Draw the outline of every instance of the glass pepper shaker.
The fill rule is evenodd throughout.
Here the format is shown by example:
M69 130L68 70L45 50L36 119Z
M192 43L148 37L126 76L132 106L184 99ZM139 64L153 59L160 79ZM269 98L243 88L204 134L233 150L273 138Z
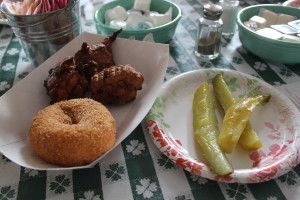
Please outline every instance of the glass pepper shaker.
M221 18L223 22L223 29L222 34L225 35L233 35L235 31L236 25L236 17L237 17L239 1L237 0L220 0L220 5L222 6L223 12Z
M199 19L198 24L197 36L196 41L195 48L194 52L197 57L200 57L206 59L213 59L218 57L220 49L223 23L221 19L222 12L222 8L220 5L212 4L205 4L204 7L203 13L203 17Z

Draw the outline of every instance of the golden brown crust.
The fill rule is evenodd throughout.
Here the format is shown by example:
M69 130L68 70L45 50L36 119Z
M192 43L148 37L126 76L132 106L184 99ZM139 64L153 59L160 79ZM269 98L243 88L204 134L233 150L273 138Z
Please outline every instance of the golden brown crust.
M118 35L123 30L121 29L104 39L104 41L98 44L90 46L85 42L82 45L80 50L76 52L74 56L67 57L55 67L50 70L48 78L43 82L47 90L47 94L51 97L51 104L61 101L76 98L84 98L89 88L93 99L106 105L113 104L124 104L134 100L137 94L137 90L141 90L144 79L142 74L129 65L115 65L112 52L112 46Z
M116 39L118 35L122 30L121 28L120 30L116 31L111 35L105 38L103 42L90 46L85 42L82 44L81 49L77 52L75 53L74 57L74 61L76 66L83 66L89 64L89 62L93 62L97 64L98 66L98 71L100 71L104 68L114 65L114 62L112 50L112 45Z
M34 151L43 159L47 162L63 166L78 166L87 164L92 162L102 155L114 146L116 139L116 134L115 121L108 109L102 104L91 99L82 99L84 98L58 102L38 112L33 121L29 131L30 144Z
M44 86L46 87L47 93L51 98L51 104L64 100L76 98L83 98L88 88L89 83L85 76L81 75L75 66L73 61L73 57L69 57L58 63L56 67L51 69L47 78L44 82Z
M129 65L119 65L106 68L101 71L102 72L97 73L92 77L90 82L91 92L92 98L106 105L111 104L124 104L128 102L132 101L136 98L137 90L142 90L142 85L144 81L144 78L140 72L135 71L135 69Z

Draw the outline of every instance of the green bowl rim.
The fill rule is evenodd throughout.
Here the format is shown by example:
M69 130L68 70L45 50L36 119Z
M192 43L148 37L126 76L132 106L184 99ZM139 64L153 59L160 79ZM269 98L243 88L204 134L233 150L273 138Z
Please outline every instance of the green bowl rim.
M300 46L300 43L287 41L279 40L270 38L263 36L260 35L246 27L242 22L240 18L241 14L246 10L251 9L254 7L268 8L269 7L284 7L287 9L296 10L300 10L297 8L291 7L279 5L271 4L261 4L257 5L254 5L246 7L242 9L238 12L237 19L238 26L243 29L249 31L249 35L250 34L256 38L263 40L264 40L267 42L278 42L278 44L291 45L293 46L299 44Z
M178 22L182 16L182 12L180 7L176 4L170 1L166 0L160 0L167 2L171 4L178 9L178 15L171 21L165 24L155 27L143 30L133 30L123 29L122 32L131 33L135 33L135 32L139 34L149 33L153 31L154 30L162 30L169 27L166 27L174 23L178 23ZM98 13L100 9L103 5L105 5L119 1L123 1L121 0L113 0L115 1L111 1L104 4L97 9L94 15L94 20L96 24L100 24L101 25L105 28L110 30L111 31L116 31L120 29L112 27L104 24L97 19Z

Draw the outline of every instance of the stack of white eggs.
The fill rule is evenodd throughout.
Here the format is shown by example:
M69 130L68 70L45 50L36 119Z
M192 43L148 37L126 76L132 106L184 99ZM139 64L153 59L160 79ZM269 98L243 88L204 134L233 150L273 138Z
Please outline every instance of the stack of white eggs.
M134 5L132 9L128 10L121 6L117 6L113 8L106 11L105 14L105 24L111 26L111 27L127 29L136 30L140 30L152 28L168 23L172 20L172 7L169 8L166 13L159 13L154 11L150 11L151 0L135 0Z

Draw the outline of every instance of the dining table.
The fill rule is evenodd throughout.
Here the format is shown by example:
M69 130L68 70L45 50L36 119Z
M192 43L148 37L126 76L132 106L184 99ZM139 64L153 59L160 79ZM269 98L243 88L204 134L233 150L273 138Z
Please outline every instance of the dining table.
M208 179L191 173L175 164L155 146L144 124L144 120L142 118L140 124L118 145L106 156L94 166L90 168L67 170L36 170L23 167L11 161L0 152L0 200L20 199L25 200L57 199L98 200L163 199L172 200L205 199L210 200L231 199L240 200L245 199L288 200L299 199L300 191L300 164L284 174L274 179L257 183L229 183ZM172 0L182 9L182 17L172 38L169 42L169 60L164 79L165 83L183 73L195 70L215 68L235 70L261 79L275 87L280 87L290 84L297 84L300 88L300 64L283 64L265 60L251 53L244 48L239 39L239 33L237 27L234 34L229 36L222 36L220 54L216 59L210 60L201 59L195 56L194 51L198 21L203 12L203 5L209 3L218 3L218 0ZM4 23L0 25L0 95L4 94L35 69L10 27ZM97 33L92 14L105 1L97 0L81 0L81 27L83 32ZM239 0L239 9L256 4L282 4L280 0Z

